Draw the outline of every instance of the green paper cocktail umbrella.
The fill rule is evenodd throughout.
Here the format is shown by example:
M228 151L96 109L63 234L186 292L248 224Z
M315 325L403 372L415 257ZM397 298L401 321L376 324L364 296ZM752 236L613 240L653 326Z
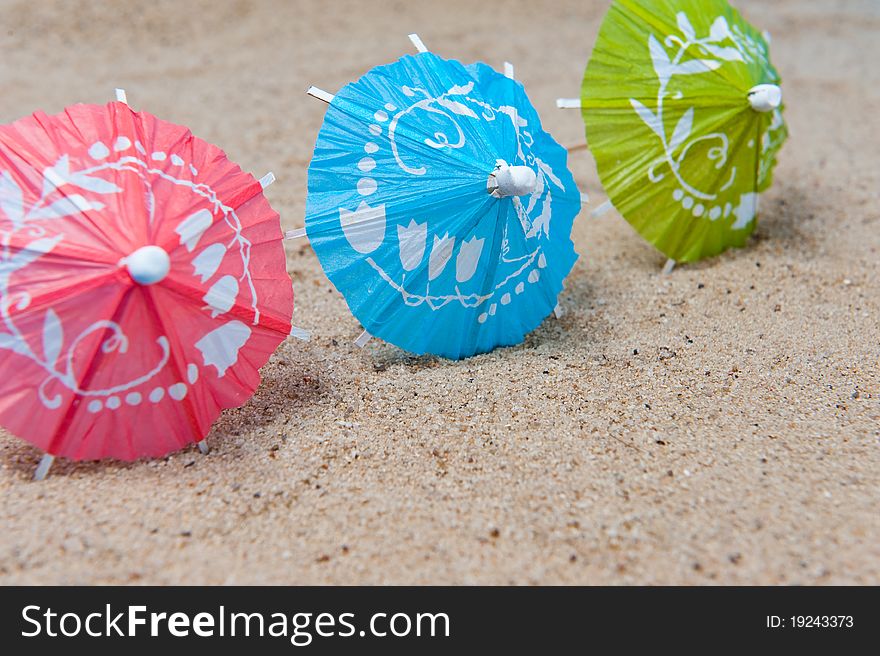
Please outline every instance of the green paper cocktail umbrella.
M787 137L779 75L769 60L768 41L724 0L615 0L604 20L583 81L581 103L589 146L595 157L601 181L613 205L642 236L672 260L685 263L718 254L731 246L742 247L755 227L759 193L769 188L777 152Z

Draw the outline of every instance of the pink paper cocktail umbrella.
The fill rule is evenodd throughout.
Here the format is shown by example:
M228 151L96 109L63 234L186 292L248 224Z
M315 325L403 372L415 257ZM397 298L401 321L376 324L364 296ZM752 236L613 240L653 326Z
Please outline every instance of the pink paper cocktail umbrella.
M282 245L279 217L263 195L263 186L275 178L269 174L260 182L228 159L222 150L192 135L188 129L133 110L120 100L104 105L75 105L54 116L38 113L0 128L0 424L47 453L37 473L42 478L54 456L82 459L156 457L203 439L221 410L245 403L260 383L259 369L291 331L293 295Z

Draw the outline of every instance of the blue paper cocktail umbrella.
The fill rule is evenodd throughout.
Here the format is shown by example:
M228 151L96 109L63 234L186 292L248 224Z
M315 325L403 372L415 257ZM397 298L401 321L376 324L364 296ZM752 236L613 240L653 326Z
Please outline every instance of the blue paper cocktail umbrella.
M569 235L582 198L566 165L567 152L541 129L540 120L520 83L482 63L466 66L425 51L417 37L412 38L422 52L376 68L334 95L312 88L309 92L329 103L309 169L305 231L329 279L343 295L367 335L373 335L413 353L429 353L456 359L518 343L555 309L564 280L577 258Z

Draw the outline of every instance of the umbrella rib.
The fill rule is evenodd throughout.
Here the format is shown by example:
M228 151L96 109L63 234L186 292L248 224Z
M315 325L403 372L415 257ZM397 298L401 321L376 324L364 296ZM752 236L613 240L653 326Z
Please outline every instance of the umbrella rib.
M77 394L73 394L62 418L45 452L55 455L60 442L69 428L76 410L79 406ZM81 389L86 389L97 372L99 363L102 359L102 349L103 339L98 339L96 343L85 372L77 386ZM111 322L117 322L130 298L133 287L128 287L122 291L119 301L110 319Z
M478 197L481 201L490 197L483 185L477 190L473 182L468 181L459 185L448 186L438 191L438 196L443 198L443 204L453 206L460 201L464 201L472 197ZM334 206L325 211L312 217L308 222L307 233L314 236L330 232L338 232L338 207ZM430 197L415 191L410 194L401 194L395 202L395 204L405 205L411 201L424 199ZM316 222L320 223L327 221L327 226L316 225ZM454 193L459 189L463 190L462 193Z
M762 153L761 151L763 146L761 135L761 120L756 121L755 148L754 186L754 193L758 194L760 185L759 181L760 165Z
M162 280L161 286L191 302L202 301L205 291L181 282L171 275ZM283 335L288 336L291 329L290 322L279 319L261 311L259 321L256 325L264 327ZM255 315L254 308L242 304L236 299L228 312L237 318L252 324ZM202 307L210 307L205 303Z
M365 113L372 113L373 97L359 89L354 93L350 89L348 84L336 97L336 101L328 107L328 116L332 111L337 111L344 115L353 126L363 126L363 114L346 107L345 103L338 102L341 94L345 93L343 100ZM399 123L394 133L394 139L406 145L408 150L421 155L428 159L436 155L436 151L424 144L424 138L432 135ZM454 150L446 154L447 159L453 161L464 170L477 170L474 160ZM471 131L470 137L479 138L484 150L494 149L494 144L482 134ZM349 133L353 142L362 139L362 134L358 132L351 125L339 128ZM494 165L495 157L491 157L492 166L486 172L487 177ZM367 98L362 101L361 96Z
M40 306L41 303L57 300L59 296L64 297L68 296L67 287L60 287L35 295L31 295L29 307L31 309ZM77 293L88 291L101 285L106 279L114 276L117 271L106 271L98 275L90 277L84 280L80 280L76 281L76 289Z
M113 109L114 114L113 127L114 137L118 138L120 130L120 122L117 117L124 116L130 121L129 126L124 126L121 132L126 132L125 128L130 126L131 134L135 141L139 141L139 137L144 133L142 129L144 120L143 115L134 111L126 102L123 107L118 107L112 103L109 104ZM149 217L150 213L147 207L147 186L144 179L140 175L136 176L141 192L140 194L126 194L137 199L140 216L136 218L135 223L139 233L138 238L149 238L149 224L137 219ZM123 172L118 170L115 175L119 176ZM120 211L120 215L129 213ZM120 204L121 199L117 199Z
M108 258L101 259L100 254L108 252L95 249L82 248L81 244L71 244L61 240L53 250L42 255L42 260L61 259L67 262L74 261L89 264L93 264L107 266L115 266L118 262L120 256L114 254ZM27 251L27 246L21 246L13 243L9 247Z
M202 433L199 423L196 409L189 394L187 394L180 400L186 408L186 415L192 430L192 434L198 437L191 442L199 442L205 437ZM156 303L151 289L146 286L144 296L146 302L163 334L170 339L170 335L175 334L167 330L161 314ZM169 361L180 382L187 380L185 373L181 368L178 360L177 351L169 345Z

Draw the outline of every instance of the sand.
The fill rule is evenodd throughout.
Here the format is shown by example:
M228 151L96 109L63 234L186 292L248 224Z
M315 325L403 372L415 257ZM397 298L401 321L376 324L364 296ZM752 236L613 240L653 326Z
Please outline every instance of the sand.
M568 281L562 320L549 319L519 346L459 362L413 357L375 340L362 352L351 343L361 330L323 274L308 244L288 243L288 263L296 291L295 322L313 332L312 342L288 341L265 368L263 385L249 404L223 414L211 434L208 457L190 449L153 462L57 463L44 483L29 480L41 453L22 441L0 434L0 583L517 584L880 584L880 275L880 40L880 6L872 0L740 0L747 17L774 34L773 56L784 77L791 132L758 231L747 248L661 276L664 258L640 239L618 214L578 218L573 237L581 258ZM557 96L575 96L606 2L408 2L25 2L2 1L0 121L9 122L38 108L54 112L73 102L106 102L115 86L126 87L131 104L190 127L258 176L272 169L280 179L267 193L288 229L303 226L307 166L325 106L302 93L311 82L332 91L374 66L412 51L406 34L416 30L435 53L465 60L512 61L550 132L567 147L584 142L579 114L555 110ZM588 151L570 157L576 179L598 204L604 200Z

